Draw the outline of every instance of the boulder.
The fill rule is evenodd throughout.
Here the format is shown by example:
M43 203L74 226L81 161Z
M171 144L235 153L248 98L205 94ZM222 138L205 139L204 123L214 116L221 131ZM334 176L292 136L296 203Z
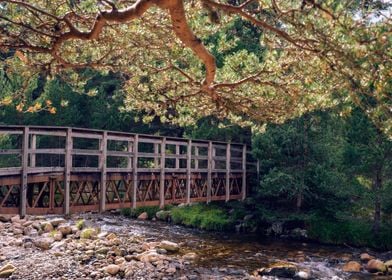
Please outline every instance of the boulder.
M63 236L62 232L58 231L53 235L54 240L57 241L61 241L63 237Z
M172 212L168 211L161 210L156 213L156 218L159 220L164 221L168 221L169 218L171 214L171 213Z
M137 219L142 220L147 220L148 218L148 213L146 212L144 212L140 214L137 218Z
M389 260L384 263L387 268L392 268L392 260Z
M20 223L21 221L20 216L18 215L14 215L16 216L11 217L11 219L10 219L12 223Z
M142 262L149 263L155 262L159 260L162 257L154 250L150 250L152 251L147 251L143 253L136 256L137 259Z
M56 218L49 221L51 223L53 227L56 227L60 225L61 224L66 223L66 220L62 218Z
M105 270L105 272L111 275L115 275L119 272L120 268L120 266L113 264L106 266L104 270Z
M63 236L66 236L72 233L72 227L70 225L64 224L62 224L58 226L57 230L62 233Z
M311 279L309 272L303 271L299 271L296 275L296 279Z
M41 225L41 229L45 232L50 232L54 230L54 229L53 225L49 222L42 222Z
M361 264L355 261L350 261L345 264L344 265L342 269L343 271L348 272L360 272L361 270Z
M6 222L10 222L11 220L11 215L3 214L1 215L0 216L0 221L4 223Z
M265 268L262 268L257 271L259 275L272 276L276 277L289 278L294 278L298 271L298 269L296 265L292 263L286 262L280 262L272 264Z
M10 263L9 263L5 265L0 268L0 278L8 278L12 273L16 271L16 267Z
M44 250L46 250L50 249L51 245L53 244L55 240L53 238L49 237L39 237L35 239L34 238L33 242L35 246Z
M387 267L386 266L381 260L375 259L371 259L367 264L366 268L369 272L374 273L381 272L383 273L387 271Z
M159 247L168 251L169 252L177 252L179 249L179 245L176 243L170 241L164 240L159 243Z
M364 262L367 262L371 260L372 259L373 259L375 258L367 253L362 253L360 256L360 260Z

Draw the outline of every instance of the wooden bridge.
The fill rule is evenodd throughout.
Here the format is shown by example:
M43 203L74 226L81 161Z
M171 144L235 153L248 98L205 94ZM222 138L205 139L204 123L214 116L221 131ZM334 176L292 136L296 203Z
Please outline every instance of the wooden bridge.
M150 206L156 205L162 207L166 204L201 202L207 202L219 200L245 199L247 191L247 176L255 171L257 164L252 160L246 145L241 144L136 134L120 132L64 127L20 126L0 126L0 214L44 214L53 213L66 215L77 212L94 211L102 211L127 207Z

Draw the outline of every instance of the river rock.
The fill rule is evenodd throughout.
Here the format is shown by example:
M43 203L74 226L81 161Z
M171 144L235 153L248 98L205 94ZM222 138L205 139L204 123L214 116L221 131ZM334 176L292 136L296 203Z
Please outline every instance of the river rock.
M136 258L140 261L146 263L150 263L158 261L161 257L155 250L150 250L152 251L147 251L142 253L142 254L137 255Z
M371 259L367 264L366 269L370 272L372 273L383 272L383 273L387 271L387 268L385 264L380 260L376 259Z
M72 233L72 227L70 225L64 224L62 224L58 226L57 230L62 233L63 236L66 236Z
M148 213L146 212L144 212L140 214L137 218L137 219L142 220L147 220L148 218Z
M121 267L115 264L110 264L112 265L109 265L104 268L105 272L111 275L115 275L119 272L120 268Z
M42 222L41 225L42 230L45 232L50 232L54 230L54 229L53 225L49 222Z
M298 271L298 269L296 265L292 263L286 262L280 262L269 265L267 268L262 268L257 271L259 275L273 276L277 277L288 278L294 278Z
M190 252L186 254L183 256L183 259L188 261L192 261L196 259L198 258L196 257L198 257L196 253L192 252Z
M11 220L11 215L3 214L1 215L0 216L0 221L4 223L12 221Z
M179 249L179 245L176 243L170 241L164 240L159 243L159 247L168 251L169 252L177 252Z
M16 271L16 267L10 263L9 263L5 265L0 268L0 278L8 278L12 273Z
M11 219L10 219L12 223L20 223L21 221L20 216L18 215L14 215L16 216L11 217Z
M360 272L361 270L361 264L355 261L350 261L344 265L342 269L343 271L348 272Z
M50 237L39 237L35 239L34 238L33 242L35 246L44 250L46 250L50 249L50 246L54 243L54 239Z
M106 235L106 239L109 240L113 240L118 238L116 234L114 233L110 233Z
M161 210L156 213L156 218L159 220L163 221L167 221L169 218L171 214L171 213L172 212L168 211Z
M61 224L66 223L66 220L62 218L56 218L49 221L51 223L53 227L56 227L60 225Z
M295 275L295 279L309 279L311 278L309 273L305 271L300 271Z
M58 231L53 235L54 240L57 241L61 241L63 237L63 236L62 232Z
M364 262L367 262L375 258L367 253L362 253L360 256L360 260Z

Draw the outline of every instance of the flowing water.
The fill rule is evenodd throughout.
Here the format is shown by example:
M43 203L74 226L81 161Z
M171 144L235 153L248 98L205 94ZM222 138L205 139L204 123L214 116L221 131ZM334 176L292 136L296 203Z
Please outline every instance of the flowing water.
M341 267L344 263L350 260L356 260L361 252L360 250L346 247L328 246L318 244L297 242L286 240L272 240L253 234L231 234L206 232L156 221L141 221L129 219L119 216L86 216L87 221L99 225L103 231L110 231L119 234L129 234L138 235L149 241L169 240L181 244L180 255L189 252L195 252L199 256L198 260L190 265L187 273L216 279L222 279L225 275L237 279L244 279L246 272L250 274L257 269L278 261L286 261L295 262L303 271L310 271L313 279L329 280L348 279L392 279L387 277L377 277L366 273L350 274L342 272ZM262 279L284 279L282 278L266 277Z

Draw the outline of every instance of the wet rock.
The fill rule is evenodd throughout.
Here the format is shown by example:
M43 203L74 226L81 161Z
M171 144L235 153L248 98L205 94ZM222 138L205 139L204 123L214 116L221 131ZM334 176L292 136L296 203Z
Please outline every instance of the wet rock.
M50 237L40 237L35 239L34 238L33 242L35 246L41 249L46 250L50 249L51 245L54 243L54 239Z
M183 256L183 259L188 261L192 261L196 259L198 258L196 257L198 257L196 253L192 252L190 252L186 254Z
M171 214L171 213L172 212L168 211L161 210L156 213L156 218L159 220L163 221L167 221L169 218Z
M56 218L49 221L51 223L53 227L56 227L60 225L61 224L66 223L66 220L62 218Z
M104 270L105 270L105 272L111 275L115 275L119 272L120 268L120 266L115 264L111 264L111 265L106 266Z
M147 220L148 218L148 213L146 212L144 212L140 214L137 218L137 219L142 220Z
M53 225L49 222L42 222L41 224L41 228L44 232L48 233L46 232L50 232L54 230L54 229Z
M179 245L176 243L170 241L164 240L159 243L159 247L168 251L169 252L177 252L179 249Z
M70 225L64 224L62 224L58 226L57 230L62 233L63 236L66 236L72 233L72 227Z
M308 236L307 230L306 229L297 228L293 229L290 233L290 237L300 239L306 239Z
M362 253L360 256L360 260L364 262L367 262L375 258L367 253Z
M308 272L304 271L300 271L295 275L295 279L311 279L310 274Z
M344 265L342 269L343 271L348 272L360 272L361 270L361 264L355 261L350 261Z
M12 221L11 220L11 215L2 214L1 216L0 214L0 221L4 223Z
M287 262L279 262L270 265L266 268L262 268L257 271L259 275L273 276L277 277L290 278L294 278L298 270L297 266L295 264Z
M9 263L5 265L0 268L0 278L7 278L13 274L16 270L16 268L13 264Z
M374 273L381 272L383 273L387 271L387 268L385 264L380 260L376 259L371 259L367 264L366 268L369 272Z

